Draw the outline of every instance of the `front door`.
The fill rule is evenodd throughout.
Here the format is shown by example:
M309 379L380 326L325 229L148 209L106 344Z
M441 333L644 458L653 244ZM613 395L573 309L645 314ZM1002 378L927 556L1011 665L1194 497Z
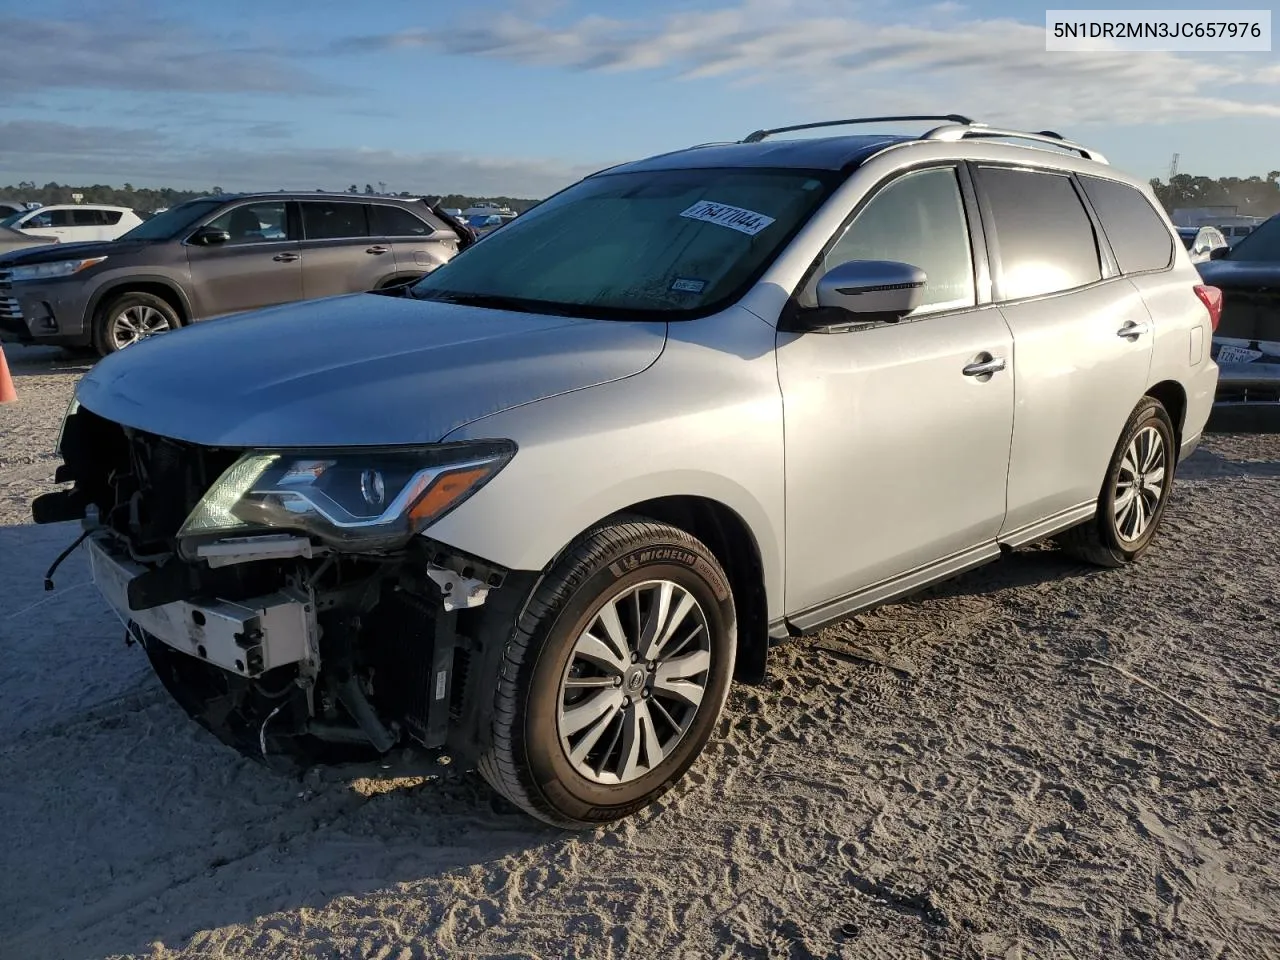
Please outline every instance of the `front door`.
M258 201L238 204L210 221L208 226L227 231L231 237L224 242L205 246L188 243L187 252L192 281L193 303L200 318L250 310L302 299L302 264L286 201Z
M813 306L815 281L825 271L850 260L895 260L921 267L928 276L923 305L899 323L871 323L844 333L778 334L777 357L785 420L786 526L786 610L801 627L834 616L877 585L977 551L991 553L1005 514L1006 482L1014 406L1012 337L997 307L978 304L972 249L974 240L956 169L946 166L907 173L879 188L838 238L797 297L801 306ZM1005 364L993 373L977 373L976 364L994 360Z

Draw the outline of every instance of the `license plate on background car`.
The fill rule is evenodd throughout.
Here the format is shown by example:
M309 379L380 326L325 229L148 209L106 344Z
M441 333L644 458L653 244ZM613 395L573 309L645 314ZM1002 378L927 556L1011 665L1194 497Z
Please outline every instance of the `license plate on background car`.
M1251 362L1263 356L1262 351L1233 346L1224 344L1219 347L1215 359L1219 363L1244 363Z

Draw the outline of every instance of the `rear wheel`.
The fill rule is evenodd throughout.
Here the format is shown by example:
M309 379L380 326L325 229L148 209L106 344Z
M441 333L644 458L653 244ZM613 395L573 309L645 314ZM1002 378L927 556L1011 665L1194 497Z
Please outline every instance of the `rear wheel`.
M1118 567L1134 561L1147 550L1163 517L1172 485L1177 454L1174 427L1162 403L1147 396L1135 409L1128 421L1113 454L1099 497L1098 513L1089 521L1060 535L1057 542L1064 549L1086 562L1105 567Z
M733 600L724 571L704 544L678 528L642 520L607 523L588 532L560 560L536 590L508 644L496 686L491 745L481 758L480 771L495 789L533 816L561 827L587 827L624 817L655 801L682 777L709 740L728 692L735 657L736 624Z
M98 311L94 321L93 346L101 357L148 338L178 328L181 324L178 314L168 302L152 294L131 291L111 298Z

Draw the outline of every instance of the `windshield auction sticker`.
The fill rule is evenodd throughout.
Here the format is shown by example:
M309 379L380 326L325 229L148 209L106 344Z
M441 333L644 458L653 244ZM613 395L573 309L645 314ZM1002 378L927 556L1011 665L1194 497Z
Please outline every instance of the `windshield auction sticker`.
M775 219L747 209L706 200L696 203L681 213L681 217L712 223L753 236L775 222Z

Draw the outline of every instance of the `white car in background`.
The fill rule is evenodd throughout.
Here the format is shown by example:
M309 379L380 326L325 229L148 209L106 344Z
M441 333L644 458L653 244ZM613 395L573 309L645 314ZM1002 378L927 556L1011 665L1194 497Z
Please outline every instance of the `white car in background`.
M60 242L103 241L114 240L141 223L142 219L129 207L89 204L68 204L64 205L49 205L15 214L0 220L0 224L33 236L49 237Z

